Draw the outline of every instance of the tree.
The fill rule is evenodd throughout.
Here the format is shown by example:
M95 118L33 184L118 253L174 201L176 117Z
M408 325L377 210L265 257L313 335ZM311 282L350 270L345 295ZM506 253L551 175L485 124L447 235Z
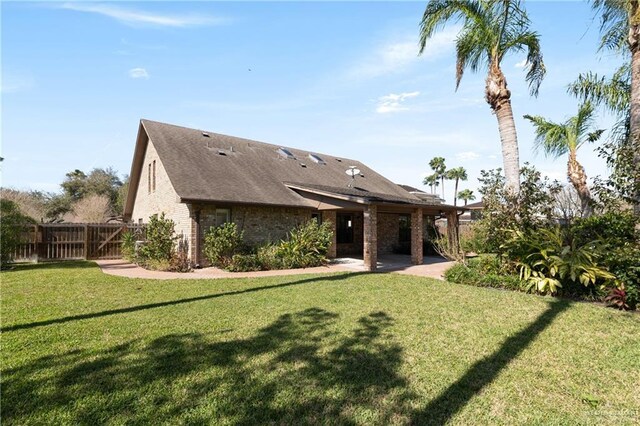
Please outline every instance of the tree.
M105 195L91 194L75 202L72 207L73 216L73 222L86 223L102 223L111 215L110 201Z
M431 0L426 7L420 26L420 53L424 52L427 42L436 31L451 21L461 21L463 26L456 40L457 65L456 70L456 90L459 85L464 72L468 68L474 72L482 68L487 70L485 90L485 98L497 118L502 148L503 160L507 185L509 189L517 193L519 189L519 158L517 136L511 104L511 93L507 87L506 78L501 68L501 62L508 53L526 51L527 79L531 95L537 96L538 90L546 72L540 46L539 35L529 29L530 21L520 0Z
M0 215L2 219L0 222L0 239L2 243L0 245L0 269L5 268L6 264L10 262L14 251L24 241L24 232L27 225L34 223L33 219L23 214L16 203L10 200L2 198L0 201Z
M445 174L448 180L455 180L454 193L454 206L457 205L458 191L458 187L459 181L466 181L468 178L466 170L462 167L456 167L448 170Z
M95 168L87 175L82 171L77 169L66 174L66 179L61 185L64 195L69 201L69 205L80 200L89 195L93 194L106 196L109 200L111 209L115 211L119 208L118 204L119 200L119 191L123 184L116 171L111 168L102 169L100 168Z
M457 198L464 201L464 205L466 206L468 202L468 201L472 201L476 199L476 198L472 190L466 189L464 189L458 193Z
M444 200L444 182L446 171L445 159L442 157L435 157L430 160L429 165L434 172L436 179L440 179L442 186L442 197ZM438 185L433 185L436 186Z
M602 36L600 49L605 48L630 55L630 92L628 108L629 113L627 146L624 153L632 155L628 162L632 181L632 189L631 200L634 206L634 214L640 217L640 0L593 0L593 7L601 13L601 32Z
M568 154L567 172L569 181L575 188L581 200L582 209L588 217L592 211L592 198L587 183L587 176L583 167L577 160L577 151L584 143L597 141L605 130L592 130L594 121L594 109L589 101L580 106L578 114L563 123L552 122L540 116L525 115L524 118L532 122L535 128L535 149L542 149L547 156L559 157Z
M437 174L433 174L428 176L421 182L425 185L428 185L431 190L431 194L435 194L434 188L435 188L440 184L439 180L440 178Z

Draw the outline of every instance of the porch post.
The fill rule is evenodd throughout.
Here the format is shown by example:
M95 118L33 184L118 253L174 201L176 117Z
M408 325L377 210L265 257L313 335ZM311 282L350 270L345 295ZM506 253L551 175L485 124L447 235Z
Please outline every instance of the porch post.
M363 213L364 225L364 233L363 254L365 271L375 271L377 267L377 206L373 205L367 205Z
M419 265L423 263L423 224L423 210L420 208L416 208L411 215L411 254L412 264Z
M337 229L336 225L337 221L337 211L323 211L322 214L323 222L327 222L327 221L331 223L331 228L333 235L331 244L326 255L330 258L337 258Z

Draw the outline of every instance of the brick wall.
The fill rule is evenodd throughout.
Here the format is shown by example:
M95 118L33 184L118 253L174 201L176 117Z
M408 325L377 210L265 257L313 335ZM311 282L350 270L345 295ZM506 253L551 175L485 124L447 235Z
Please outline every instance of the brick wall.
M399 245L399 214L379 213L378 216L378 246L377 244L379 254L384 254L393 253L393 249Z
M196 210L200 210L200 250L201 254L204 242L204 235L211 227L221 225L216 220L216 208L230 208L231 219L244 234L244 241L251 246L261 245L270 242L277 242L285 238L291 229L311 219L312 209L252 206L236 206L228 207L208 205L204 206L193 206L194 215ZM205 263L204 256L200 255L201 262Z
M182 234L188 238L191 234L191 219L188 205L180 202L163 165L152 142L153 141L149 141L145 154L138 188L136 188L136 196L131 219L136 224L141 218L144 223L147 223L151 215L165 213L166 217L173 220L176 224L175 229L178 235ZM148 187L149 169L149 164L153 164L155 160L155 189L150 192Z

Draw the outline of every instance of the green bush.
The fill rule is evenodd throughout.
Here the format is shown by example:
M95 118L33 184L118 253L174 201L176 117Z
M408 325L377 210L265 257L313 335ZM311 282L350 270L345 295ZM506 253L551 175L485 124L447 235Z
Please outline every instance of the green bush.
M136 256L135 247L136 239L134 233L129 231L125 231L127 232L123 233L122 240L121 251L123 258L129 262L134 263L137 261Z
M234 272L242 272L259 271L264 269L260 259L257 254L235 254L232 258L230 263L226 268L227 271Z
M191 263L188 254L189 249L188 240L182 236L178 238L178 242L170 260L168 270L174 272L187 272L191 271Z
M282 262L282 267L287 268L301 268L317 266L324 264L327 260L326 256L332 240L332 231L328 223L319 225L316 221L312 220L295 228L290 233L288 239L280 242L277 246L276 255Z
M173 256L175 243L178 237L175 234L175 223L170 219L166 219L164 212L159 216L156 214L152 215L146 228L146 240L144 245L138 250L138 257L144 262L164 261L169 262Z
M243 240L243 232L239 231L236 224L232 222L228 222L218 227L211 227L205 236L204 246L203 250L205 256L210 263L214 266L226 269L231 264L233 256L240 253L244 247Z
M0 268L4 268L7 263L11 262L11 257L13 252L24 241L24 233L27 225L35 223L33 219L21 213L17 204L12 201L5 199L0 199Z
M263 270L270 270L285 269L282 259L278 255L278 245L274 244L268 244L258 248L256 253L258 260L262 266Z
M518 276L502 274L495 272L484 272L483 259L472 259L467 266L459 262L447 270L446 269L444 276L447 281L456 283L476 286L481 287L485 287L516 290L522 290L523 283Z
M531 232L511 231L511 237L502 246L508 257L516 263L520 272L520 278L528 283L527 290L534 291L541 294L556 294L564 287L563 295L575 296L574 291L580 293L581 287L589 293L598 282L602 284L607 281L611 281L616 277L596 262L602 247L595 242L591 242L580 245L574 240L566 245L560 228L556 227L552 229L541 229Z

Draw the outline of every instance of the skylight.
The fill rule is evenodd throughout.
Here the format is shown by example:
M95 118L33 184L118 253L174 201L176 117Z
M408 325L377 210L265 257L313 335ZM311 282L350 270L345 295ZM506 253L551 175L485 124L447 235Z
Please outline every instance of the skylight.
M315 154L309 154L308 157L314 162L318 164L326 164L326 163L322 158Z
M278 154L286 158L291 159L295 159L295 156L287 149L283 147L282 147L277 150Z

